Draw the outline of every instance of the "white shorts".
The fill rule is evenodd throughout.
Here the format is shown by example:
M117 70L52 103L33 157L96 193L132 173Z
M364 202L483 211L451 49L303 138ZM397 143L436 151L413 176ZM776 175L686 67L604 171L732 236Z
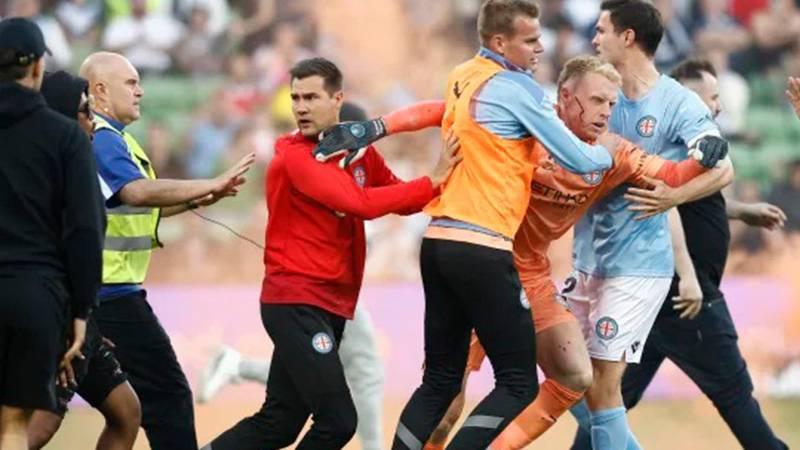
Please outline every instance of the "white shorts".
M566 283L562 294L566 299L571 311L579 321L591 357L595 359L614 361L622 361L623 355L627 363L639 363L646 340L661 307L670 289L671 278L618 277L608 278L601 278L576 271Z

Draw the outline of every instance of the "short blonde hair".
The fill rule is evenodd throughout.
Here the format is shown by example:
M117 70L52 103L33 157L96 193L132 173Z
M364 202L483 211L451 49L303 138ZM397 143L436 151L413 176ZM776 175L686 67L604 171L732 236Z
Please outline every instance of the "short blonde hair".
M588 74L593 73L601 75L616 84L621 84L622 78L618 71L609 63L602 61L598 56L586 55L584 56L577 56L570 59L566 62L559 75L557 85L559 91L568 82L573 80L578 81Z

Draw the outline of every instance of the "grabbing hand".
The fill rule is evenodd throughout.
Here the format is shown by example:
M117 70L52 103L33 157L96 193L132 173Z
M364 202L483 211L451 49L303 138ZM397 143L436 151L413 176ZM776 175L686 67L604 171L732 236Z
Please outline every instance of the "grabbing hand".
M726 158L729 150L727 141L717 136L709 135L701 138L692 149L689 150L689 156L695 159L704 167L709 169L716 167L718 163Z
M445 139L443 148L438 162L430 177L434 189L444 183L452 172L453 168L462 160L462 156L458 154L460 142L451 129Z
M382 118L372 120L360 122L343 122L329 128L321 133L320 140L312 153L317 161L323 162L340 155L346 155L338 164L343 168L363 156L367 146L383 137L387 134L386 127Z
M81 354L81 348L85 340L86 332L86 319L75 319L73 322L72 336L68 348L61 361L59 369L59 376L58 383L66 389L69 385L76 386L77 383L72 365L73 359L77 358L82 360L86 358Z
M679 284L679 295L672 298L673 303L673 309L677 311L681 311L680 316L681 319L694 319L701 312L703 303L703 295L696 277L689 277L685 278L681 278Z
M640 213L635 220L642 220L660 214L681 203L677 189L672 188L661 180L643 176L643 180L653 188L645 189L632 187L628 189L623 198L634 203L628 209L632 211L636 211Z

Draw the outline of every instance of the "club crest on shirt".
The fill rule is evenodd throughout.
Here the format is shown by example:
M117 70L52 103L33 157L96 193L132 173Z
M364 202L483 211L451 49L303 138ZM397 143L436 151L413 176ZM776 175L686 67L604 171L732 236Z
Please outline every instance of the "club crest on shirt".
M651 115L649 115L640 119L637 124L636 128L639 135L643 137L652 137L656 129L657 121L655 117Z
M319 332L312 337L311 344L315 351L322 354L326 354L332 351L334 346L331 337L327 333L323 332Z
M588 173L582 175L583 180L588 184L594 186L600 184L603 178L603 171L596 171Z
M619 330L617 322L612 318L608 316L604 316L599 319L596 324L595 329L596 334L600 339L604 340L608 340L612 339L617 336Z
M358 166L354 168L353 173L354 178L356 182L359 186L363 188L365 186L366 182L366 173L363 167L362 166Z

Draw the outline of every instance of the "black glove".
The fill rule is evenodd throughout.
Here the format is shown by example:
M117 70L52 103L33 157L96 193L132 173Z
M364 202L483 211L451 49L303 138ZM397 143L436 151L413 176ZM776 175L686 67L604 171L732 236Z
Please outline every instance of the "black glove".
M320 140L312 153L317 161L324 162L338 155L347 154L338 164L343 168L364 155L367 146L386 135L386 128L382 119L378 118L369 121L355 122L344 122L329 128L321 133Z
M716 167L718 163L727 157L728 153L728 142L717 136L709 135L701 138L696 144L692 153L692 156L698 160L702 166L710 169Z

